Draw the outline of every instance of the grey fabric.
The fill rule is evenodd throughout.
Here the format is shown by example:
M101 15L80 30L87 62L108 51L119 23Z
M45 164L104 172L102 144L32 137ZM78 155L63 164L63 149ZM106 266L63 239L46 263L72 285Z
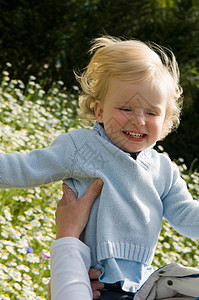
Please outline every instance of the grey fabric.
M196 297L199 297L199 268L185 267L177 263L173 263L165 266L157 270L152 274L141 288L135 295L134 300L149 300L160 299L171 298L175 299L180 296L182 300L191 297L195 297L189 299L196 299Z

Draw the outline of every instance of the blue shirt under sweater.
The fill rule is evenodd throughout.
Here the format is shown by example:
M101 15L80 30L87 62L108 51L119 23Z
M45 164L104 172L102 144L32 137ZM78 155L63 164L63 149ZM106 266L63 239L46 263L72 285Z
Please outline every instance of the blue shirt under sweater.
M179 233L192 238L199 238L199 202L193 200L187 189L186 184L181 178L177 167L166 155L160 154L151 148L143 150L135 160L128 154L118 148L110 141L102 127L96 122L94 130L82 129L74 130L66 134L60 135L48 148L32 151L28 154L0 154L0 188L24 188L33 187L60 180L66 181L73 189L78 197L82 196L95 178L100 178L105 182L101 194L93 205L88 223L83 235L84 242L91 248L92 266L99 265L103 267L102 279L107 282L125 281L124 288L134 291L138 289L147 278L152 271L150 266L153 259L154 253L164 216Z

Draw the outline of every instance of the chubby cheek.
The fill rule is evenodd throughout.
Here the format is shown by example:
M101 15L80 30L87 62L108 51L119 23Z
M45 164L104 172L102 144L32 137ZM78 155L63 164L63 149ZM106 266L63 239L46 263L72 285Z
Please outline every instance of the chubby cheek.
M151 128L156 136L158 140L160 137L161 137L163 128L164 121L163 120L158 122L157 122L152 125Z
M113 110L107 115L106 122L111 122L116 124L114 125L120 126L124 126L128 121L128 119L126 115L120 111L118 110Z
M119 127L117 122L113 119L108 119L110 120L106 120L104 123L104 128L106 132L110 139L110 135L111 136L118 132Z

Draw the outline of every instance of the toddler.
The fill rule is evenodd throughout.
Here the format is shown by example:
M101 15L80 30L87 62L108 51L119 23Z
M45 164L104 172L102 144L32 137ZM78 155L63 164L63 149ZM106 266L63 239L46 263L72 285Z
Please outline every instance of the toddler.
M79 100L81 112L87 119L96 121L93 129L77 129L61 135L46 149L35 150L27 154L0 154L0 188L25 188L38 186L59 180L65 181L75 192L77 197L81 197L86 191L95 178L101 178L104 184L101 194L93 205L87 226L81 238L91 248L92 266L102 270L101 280L111 288L118 285L126 292L136 293L153 271L151 264L164 216L180 234L193 238L199 238L199 203L193 200L177 168L166 155L156 152L153 148L156 142L162 139L178 126L181 107L181 91L178 68L174 55L170 51L169 58L161 46L149 45L137 40L122 40L107 36L95 40L91 49L92 57L84 73L77 77L81 85L83 92Z

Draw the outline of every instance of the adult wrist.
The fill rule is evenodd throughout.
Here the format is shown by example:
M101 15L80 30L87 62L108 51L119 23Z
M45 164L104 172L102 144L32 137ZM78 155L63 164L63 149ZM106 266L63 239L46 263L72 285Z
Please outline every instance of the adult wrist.
M79 239L80 234L73 230L74 231L69 230L65 230L61 232L59 233L60 232L56 232L56 240L61 238L68 237L73 237L77 239Z

